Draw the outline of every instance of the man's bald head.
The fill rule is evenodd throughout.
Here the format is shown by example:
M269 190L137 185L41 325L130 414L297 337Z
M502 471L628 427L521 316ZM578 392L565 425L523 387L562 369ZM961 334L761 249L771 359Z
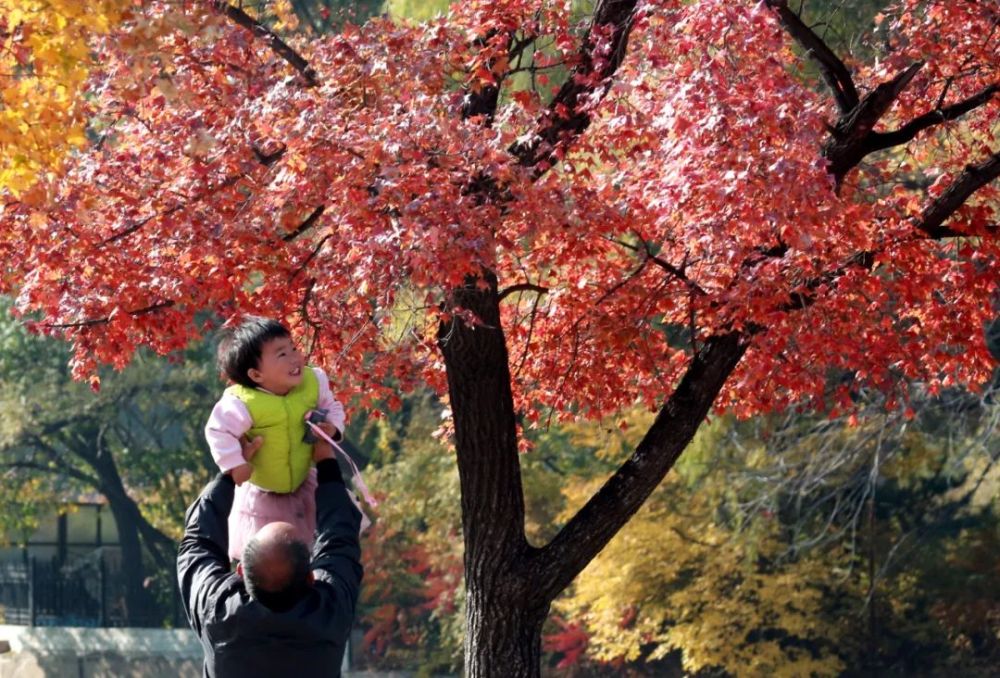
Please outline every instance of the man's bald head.
M264 526L245 545L240 566L247 589L251 596L270 609L281 612L291 608L307 593L312 580L310 568L310 556L308 548L298 537L295 529L290 523L274 522Z

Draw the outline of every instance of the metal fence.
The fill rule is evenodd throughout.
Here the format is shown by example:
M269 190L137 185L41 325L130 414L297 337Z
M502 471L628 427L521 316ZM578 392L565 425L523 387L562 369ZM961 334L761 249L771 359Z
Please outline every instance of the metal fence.
M156 587L152 578L147 602L138 610L129 610L126 604L125 581L119 564L99 550L94 555L66 565L56 560L39 560L28 555L20 562L0 564L0 623L35 626L68 626L101 627L144 626L148 627L185 626L175 579L169 576L167 586Z

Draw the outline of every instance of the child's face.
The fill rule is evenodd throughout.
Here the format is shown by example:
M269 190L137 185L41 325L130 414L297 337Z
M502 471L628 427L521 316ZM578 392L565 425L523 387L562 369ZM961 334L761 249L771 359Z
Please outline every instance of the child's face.
M278 395L285 395L302 381L303 357L290 337L279 337L267 341L262 347L260 360L257 368L248 370L249 377L261 387Z

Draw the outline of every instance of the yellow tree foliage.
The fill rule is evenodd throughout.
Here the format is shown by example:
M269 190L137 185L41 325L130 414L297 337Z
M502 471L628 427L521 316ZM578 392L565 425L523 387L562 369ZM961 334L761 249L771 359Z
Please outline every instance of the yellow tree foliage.
M698 447L707 453L717 445L726 422L720 419L694 441L693 464L668 477L643 508L579 577L571 593L554 605L565 618L584 623L590 636L587 654L597 661L653 661L680 650L685 670L693 672L714 666L738 676L834 676L844 668L832 645L845 630L822 613L824 587L832 587L835 574L828 565L816 560L780 561L777 521L764 519L740 536L717 520L716 511L726 487L720 483L711 488L711 473L699 465ZM604 481L595 479L568 485L564 491L568 515ZM693 492L688 484L695 480L704 486Z
M131 2L127 0L0 0L0 83L2 102L0 109L0 191L16 196L23 194L43 174L58 170L69 150L85 143L85 103L82 95L91 65L91 39L108 32L122 17Z

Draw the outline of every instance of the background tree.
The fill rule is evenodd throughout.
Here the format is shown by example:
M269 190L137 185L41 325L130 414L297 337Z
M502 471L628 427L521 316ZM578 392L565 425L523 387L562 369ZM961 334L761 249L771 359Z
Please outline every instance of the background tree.
M17 286L19 311L39 313L37 329L67 336L74 344L74 375L92 375L99 359L122 366L139 344L169 353L201 332L197 314L207 308L226 317L254 309L287 318L312 353L367 403L422 380L449 396L460 482L467 596L465 666L469 675L536 675L549 604L628 521L671 468L713 405L744 415L787 406L849 409L859 388L881 389L895 406L901 380L922 380L932 389L985 383L993 364L978 330L993 312L997 276L998 16L993 3L901 0L877 17L876 59L842 59L783 2L635 2L606 0L580 25L563 3L465 2L425 24L396 24L383 18L339 35L288 44L234 5L150 3L103 44L93 90L95 132L104 137L49 191L60 199L40 207L8 204L4 217L12 251L7 287ZM534 546L526 538L519 430L545 421L607 415L638 400L659 412L633 453L548 543ZM812 82L792 44L815 63L826 89ZM519 73L528 73L530 89L510 89Z
M17 494L6 499L18 509L4 517L22 517L26 506L30 515L55 507L68 495L94 491L105 498L117 526L125 585L126 617L136 623L150 609L152 592L146 584L147 577L162 572L173 574L176 544L187 502L210 476L213 463L202 441L202 425L220 383L207 359L192 352L183 367L143 355L122 373L108 374L99 395L69 378L67 347L60 342L29 335L4 309L0 329L0 461L5 487L17 488ZM21 533L27 525L4 524L6 535Z
M913 417L886 411L879 397L859 403L859 413L834 419L793 415L739 422L723 417L702 429L667 482L575 582L570 595L556 602L556 608L589 632L587 655L604 660L648 661L679 650L687 671L721 667L733 674L745 672L836 675L843 669L909 673L917 671L985 675L996 651L987 610L996 610L996 571L977 560L997 521L996 490L1000 475L996 466L997 406L955 391L937 399L918 392L912 393ZM587 490L567 483L564 492L587 497ZM952 614L965 608L967 624ZM974 595L969 581L981 581Z
M704 672L840 675L841 670L913 673L919 670L989 676L997 648L993 638L997 574L986 554L996 524L996 411L991 390L980 399L955 390L934 399L917 387L911 394L912 419L885 408L877 394L867 394L852 414L832 419L792 413L740 422L722 416L701 429L676 468L634 518L556 602L546 633L544 665L565 667L573 675L676 675ZM370 666L446 670L462 659L459 631L464 599L449 595L460 575L459 515L454 509L458 485L447 446L432 437L441 410L425 395L406 398L400 412L367 423L355 422L351 437L372 453L366 475L388 501L367 544L366 555L373 577L367 584L362 617ZM532 451L523 458L527 533L534 544L548 540L633 447L653 416L639 409L605 421L564 423L529 435Z

